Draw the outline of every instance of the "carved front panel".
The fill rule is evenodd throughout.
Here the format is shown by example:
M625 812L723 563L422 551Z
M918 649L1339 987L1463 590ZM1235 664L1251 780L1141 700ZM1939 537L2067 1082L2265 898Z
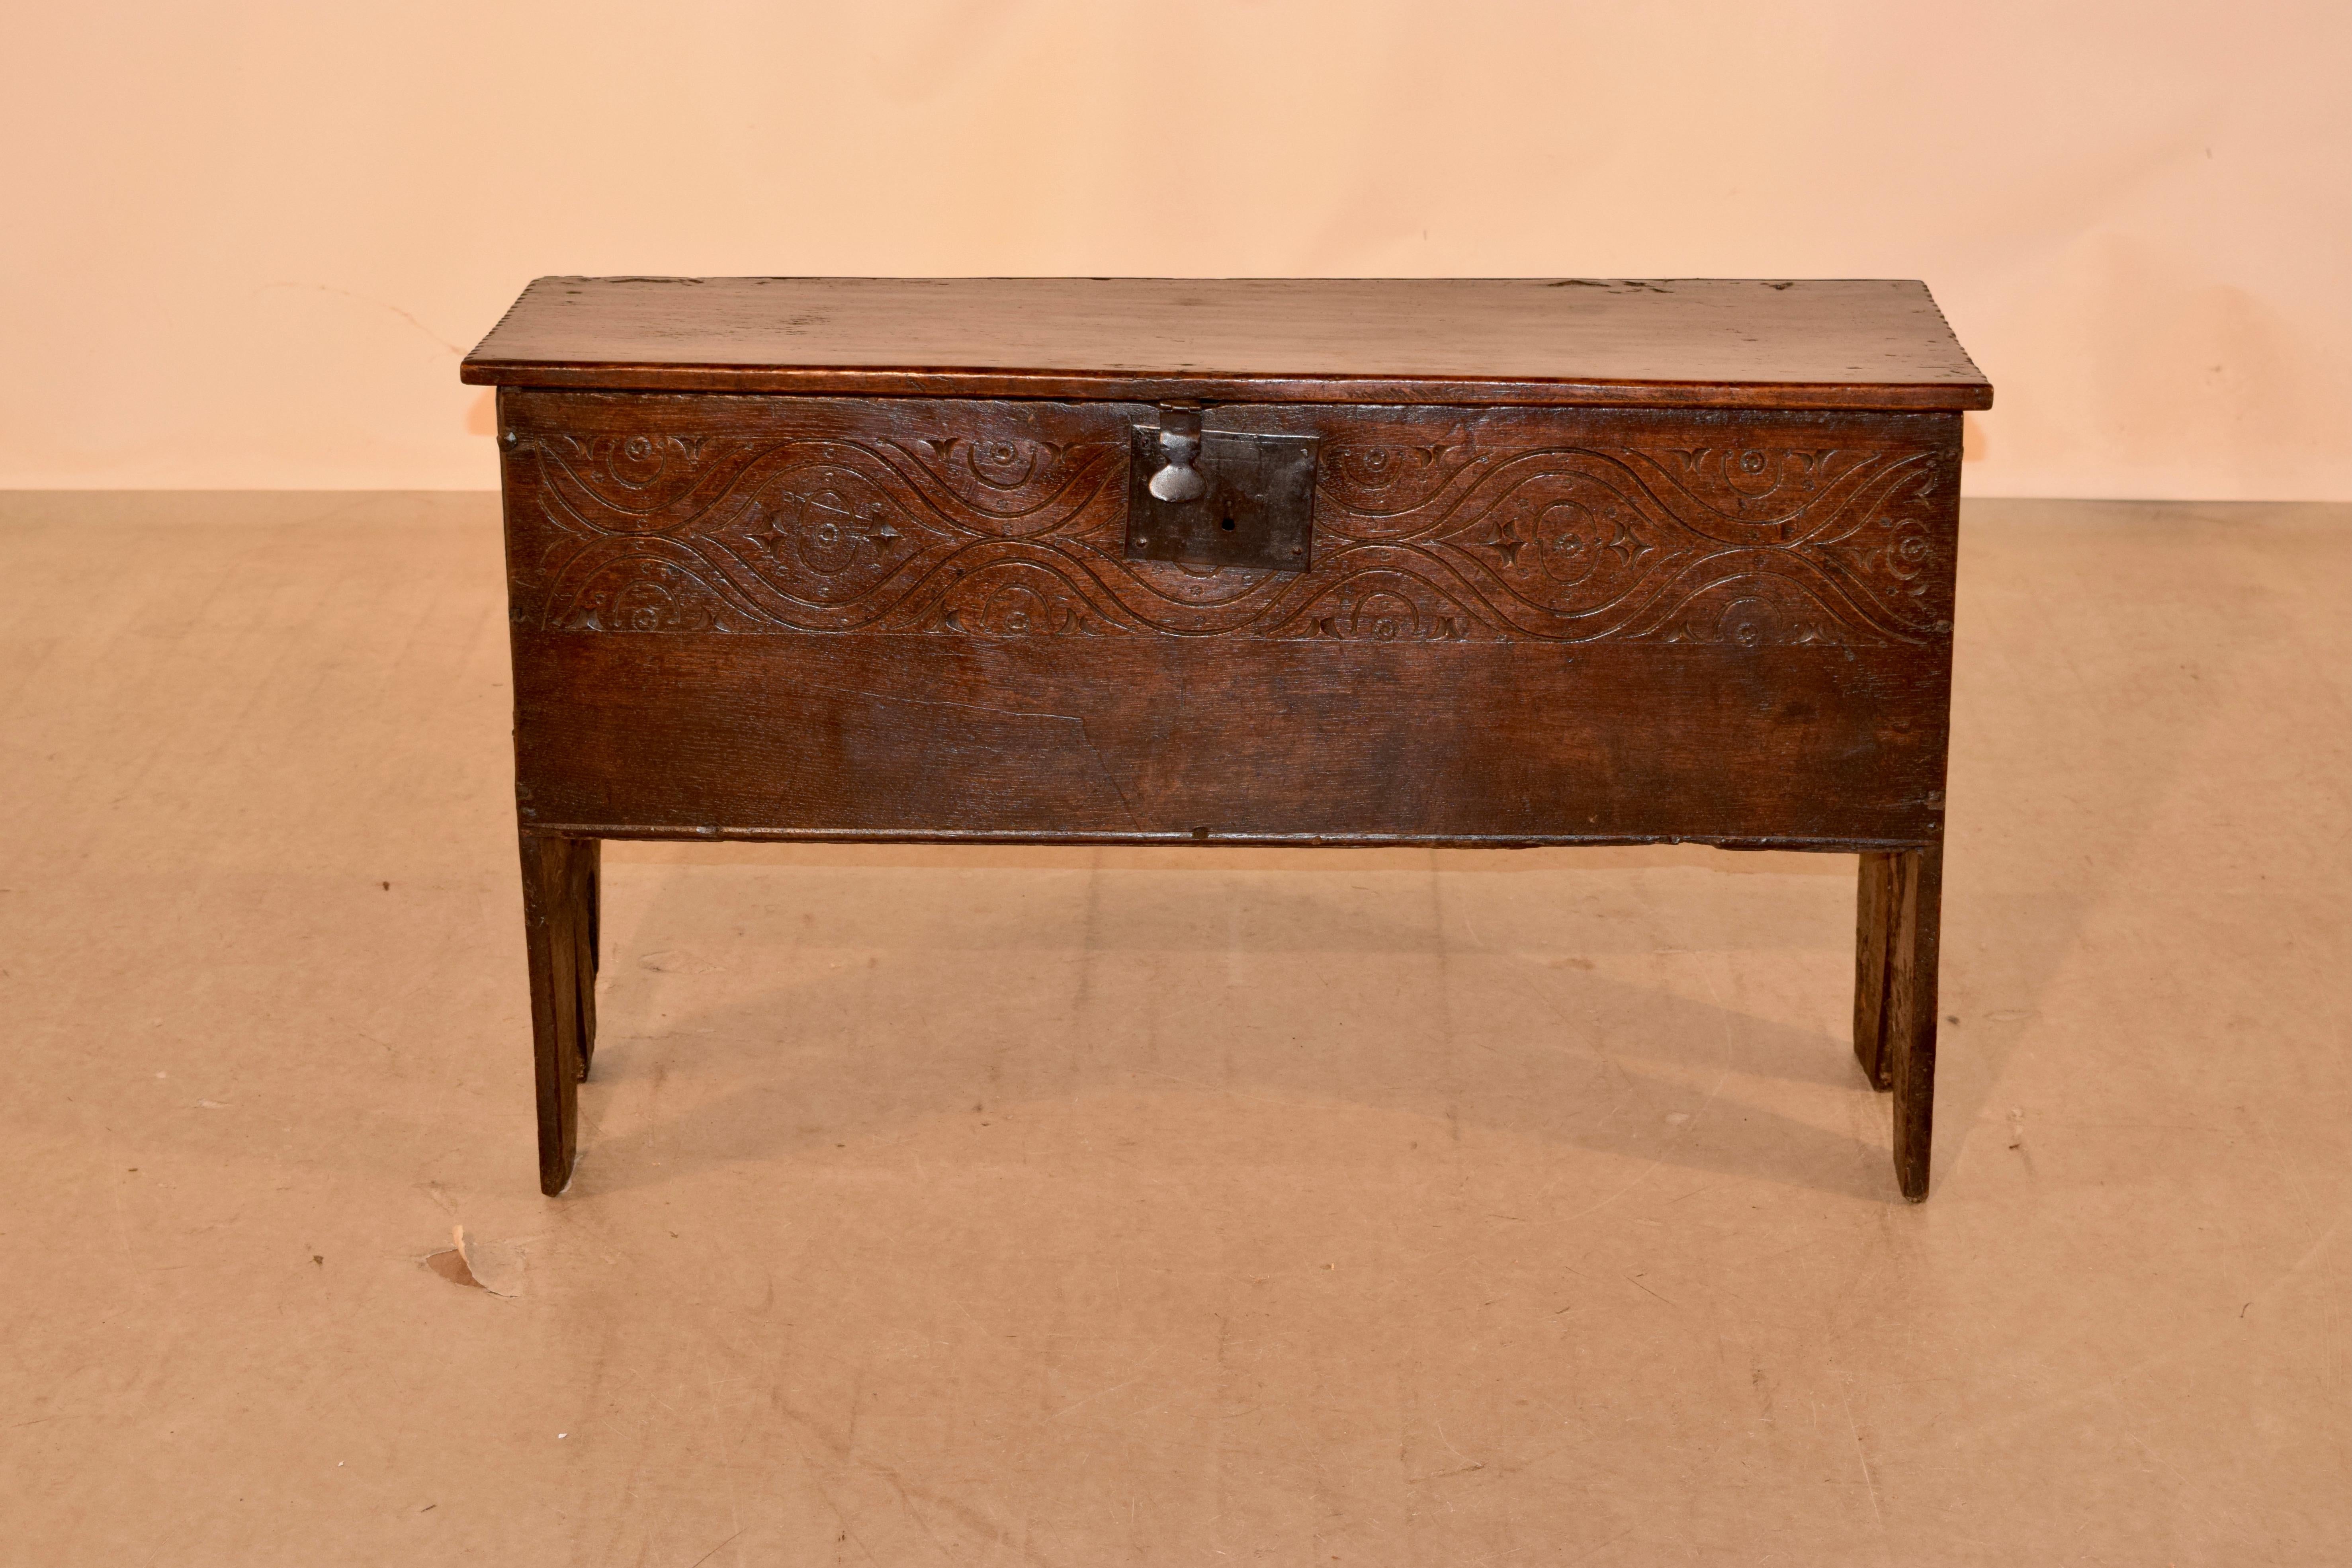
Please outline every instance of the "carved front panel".
M1733 647L1924 645L1948 637L1955 542L1958 422L1950 416L1307 407L1215 409L1211 425L1320 436L1313 571L1299 574L1126 560L1123 538L1129 427L1150 411L1128 405L507 392L502 400L513 616L531 630L629 633L895 633L972 637L1177 636L1398 642L1622 641Z

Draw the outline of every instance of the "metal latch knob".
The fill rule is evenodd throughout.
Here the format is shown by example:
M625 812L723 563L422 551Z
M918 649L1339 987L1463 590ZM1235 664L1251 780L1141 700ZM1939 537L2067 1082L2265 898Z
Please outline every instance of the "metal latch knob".
M1312 567L1312 521L1318 438L1312 436L1202 428L1203 414L1196 403L1160 406L1156 426L1133 426L1125 557L1131 560L1167 562L1195 568L1234 567L1297 573Z
M1201 414L1197 408L1161 407L1158 440L1165 465L1151 475L1149 483L1150 494L1162 502L1183 503L1198 500L1206 493L1207 482L1196 467L1200 453Z

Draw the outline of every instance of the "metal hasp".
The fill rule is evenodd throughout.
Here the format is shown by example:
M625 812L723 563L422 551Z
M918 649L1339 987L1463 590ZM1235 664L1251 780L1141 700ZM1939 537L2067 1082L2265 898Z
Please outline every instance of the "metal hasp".
M1158 427L1133 426L1126 557L1192 565L1305 572L1311 563L1311 527L1318 439L1309 437L1202 430L1199 409L1163 406Z

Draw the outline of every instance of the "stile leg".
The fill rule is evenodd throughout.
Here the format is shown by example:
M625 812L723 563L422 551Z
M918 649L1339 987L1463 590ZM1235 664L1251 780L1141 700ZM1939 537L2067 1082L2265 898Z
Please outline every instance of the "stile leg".
M582 1080L587 1078L595 1046L597 1026L595 984L600 967L601 839L569 840L572 923L575 941L574 960L577 1029L577 1074Z
M1904 1197L1916 1203L1927 1195L1932 1125L1940 925L1940 846L1921 849L1862 855L1859 878L1853 1047L1857 1059L1875 1088L1895 1093L1894 1159Z
M527 951L531 996L541 1183L543 1194L560 1194L570 1179L576 1148L577 1082L582 1074L593 1017L593 967L586 955L589 920L585 896L593 880L593 858L589 843L527 833L520 835ZM590 994L588 1012L582 1005L583 989Z
M1855 1057L1874 1089L1884 1092L1893 1088L1886 1038L1893 929L1893 896L1897 854L1864 852L1859 858L1855 983L1853 1043Z
M1906 1199L1916 1203L1927 1195L1937 1029L1941 877L1941 846L1902 852L1895 866L1886 1037L1895 1104L1893 1144L1898 1184Z
M592 973L601 973L601 840L583 840L588 869L587 897L588 948Z

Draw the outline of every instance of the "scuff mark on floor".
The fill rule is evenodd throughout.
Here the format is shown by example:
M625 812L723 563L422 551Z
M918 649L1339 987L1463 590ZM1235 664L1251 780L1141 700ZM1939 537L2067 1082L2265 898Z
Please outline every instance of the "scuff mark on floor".
M425 1267L451 1283L482 1289L491 1294L511 1299L523 1293L527 1262L524 1241L486 1242L469 1235L463 1224L452 1226L452 1247L427 1255L423 1260Z

